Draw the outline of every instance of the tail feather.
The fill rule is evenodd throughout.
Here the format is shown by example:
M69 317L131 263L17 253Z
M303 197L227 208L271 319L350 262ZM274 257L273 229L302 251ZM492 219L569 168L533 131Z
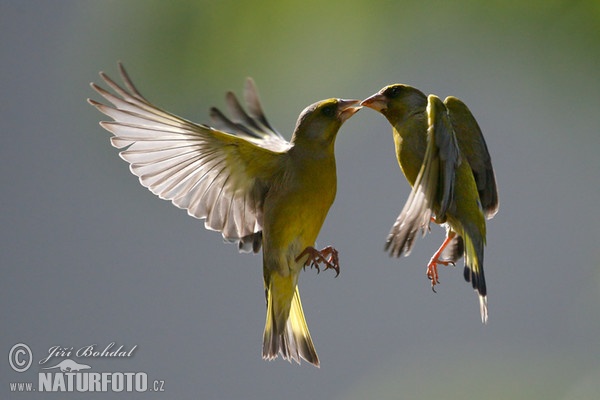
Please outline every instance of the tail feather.
M470 235L464 235L463 237L465 249L465 260L464 277L467 282L471 282L473 289L479 294L480 310L481 317L483 324L487 323L488 316L487 301L487 291L483 267L484 253L484 242L482 238L473 239Z
M267 315L263 340L263 359L271 360L276 359L280 353L282 358L291 362L292 360L300 364L302 359L318 367L320 363L306 323L300 299L298 288L296 287L291 303L287 312L277 312L272 290L267 290Z

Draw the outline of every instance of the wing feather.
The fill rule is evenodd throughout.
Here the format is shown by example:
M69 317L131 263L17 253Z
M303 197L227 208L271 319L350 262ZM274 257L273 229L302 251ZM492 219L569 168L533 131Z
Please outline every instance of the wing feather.
M210 109L211 122L216 127L232 134L240 136L257 145L263 147L276 151L285 151L289 148L289 144L270 124L267 120L262 109L260 102L257 88L252 78L248 78L245 85L244 96L248 109L248 113L243 109L236 96L232 92L228 92L226 96L226 104L230 113L233 118L229 118L218 109L214 107Z
M160 109L145 99L132 83L123 66L119 64L123 87L116 83L105 74L100 74L105 83L112 89L112 93L92 83L92 88L112 105L103 104L93 100L88 100L94 107L114 120L101 122L101 126L113 134L111 142L114 147L121 149L120 156L129 163L131 172L139 177L140 183L162 199L169 200L178 207L187 210L190 215L205 220L206 228L221 232L226 241L239 243L240 250L259 251L263 213L263 201L272 178L283 171L281 167L290 146L268 123L262 111L254 83L250 79L246 84L245 98L248 105L248 115L232 93L227 95L227 104L234 120L229 119L219 111L211 111L211 116L225 132L202 124L196 124Z
M430 95L428 99L427 113L428 115L427 146L424 159L408 199L388 236L385 248L392 255L398 257L403 254L409 255L418 234L425 235L428 231L431 218L435 212L437 222L444 222L446 211L453 206L455 177L455 172L460 160L460 154L451 124L450 124L445 106L437 96Z
M491 157L481 130L477 122L468 107L459 99L451 96L446 98L444 102L448 110L451 122L454 129L459 146L463 155L467 160L472 170L477 186L482 207L488 220L497 213L499 206L497 186L494 170L491 161Z

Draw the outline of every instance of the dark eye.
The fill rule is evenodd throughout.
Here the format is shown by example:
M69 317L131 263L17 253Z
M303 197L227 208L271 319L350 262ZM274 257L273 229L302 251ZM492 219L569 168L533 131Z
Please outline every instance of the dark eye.
M388 88L385 93L385 95L389 98L394 98L399 96L401 92L401 87L399 86L395 86Z
M330 104L323 107L321 112L326 116L329 117L334 117L336 112L337 107L336 106L335 104Z

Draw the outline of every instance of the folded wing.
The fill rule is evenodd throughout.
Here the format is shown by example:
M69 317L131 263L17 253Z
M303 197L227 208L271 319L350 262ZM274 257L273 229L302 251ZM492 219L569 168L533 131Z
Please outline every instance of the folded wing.
M497 213L499 205L497 187L495 175L491 162L491 158L487 146L480 128L474 117L466 105L460 100L454 97L447 97L444 102L447 108L457 141L463 155L467 160L472 170L477 186L482 207L484 211L486 218L490 219Z
M427 115L428 113L427 147L423 162L408 199L404 207L391 230L386 243L386 249L393 255L398 257L403 254L408 255L418 234L426 235L432 215L435 214L436 221L441 222L445 221L445 213L452 205L454 194L455 172L460 161L460 153L454 132L448 116L447 109L437 96L431 95L428 98Z

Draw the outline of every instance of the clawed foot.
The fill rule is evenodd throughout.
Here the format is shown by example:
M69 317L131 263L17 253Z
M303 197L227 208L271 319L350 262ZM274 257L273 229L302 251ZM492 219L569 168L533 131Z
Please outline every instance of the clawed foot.
M427 276L430 281L431 279L431 284L433 292L436 292L435 287L439 282L439 278L437 269L437 265L440 264L447 266L450 265L455 266L454 261L440 260L441 255L446 247L456 235L456 233L452 231L449 231L444 241L440 247L430 260L427 267ZM434 221L433 217L431 221Z
M446 266L450 265L455 266L455 263L451 261L445 261L434 258L432 258L429 263L427 267L427 276L430 281L431 279L431 286L434 293L436 292L435 285L440 284L439 277L437 267L438 263Z
M295 260L298 261L304 256L309 255L304 265L304 269L307 265L308 266L316 268L318 273L320 272L319 264L322 262L325 266L324 270L331 269L336 270L336 278L340 272L338 251L332 247L328 246L320 251L313 247L309 247L305 248Z

